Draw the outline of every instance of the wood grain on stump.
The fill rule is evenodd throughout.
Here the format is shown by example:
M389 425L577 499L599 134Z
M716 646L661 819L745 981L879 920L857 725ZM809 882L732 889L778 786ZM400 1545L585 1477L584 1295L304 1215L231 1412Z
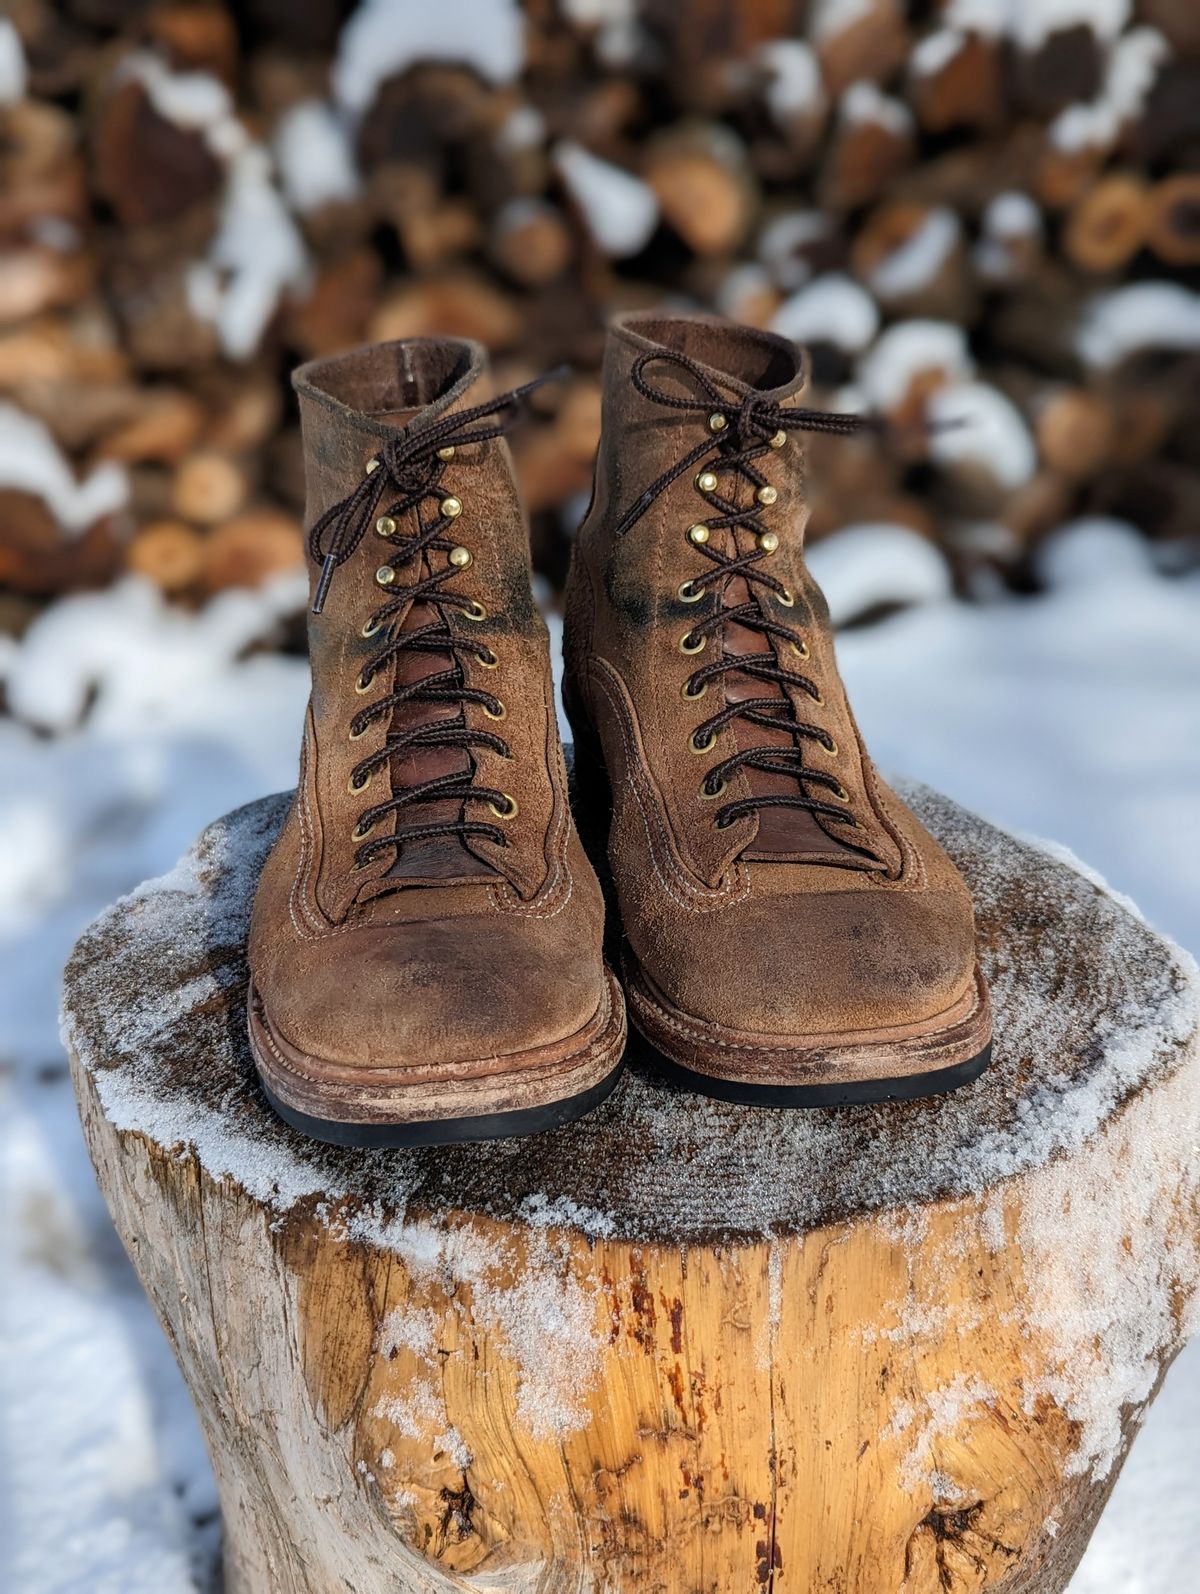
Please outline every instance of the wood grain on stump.
M111 908L82 938L66 973L65 1026L88 1143L117 1226L170 1337L202 1417L223 1500L228 1594L389 1594L454 1590L595 1594L870 1594L1064 1590L1164 1369L1196 1323L1200 1264L1200 1009L1194 965L1073 861L1007 836L922 788L905 791L973 888L997 1016L996 1061L979 1083L946 1098L889 1106L788 1113L718 1103L666 1089L639 1055L611 1101L580 1124L529 1140L411 1151L349 1152L309 1143L274 1118L256 1089L244 1032L245 934L256 874L285 814L286 798L263 800L212 826L175 871Z

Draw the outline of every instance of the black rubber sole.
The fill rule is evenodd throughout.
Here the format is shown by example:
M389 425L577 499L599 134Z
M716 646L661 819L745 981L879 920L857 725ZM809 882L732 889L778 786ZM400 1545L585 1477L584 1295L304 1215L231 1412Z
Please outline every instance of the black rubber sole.
M259 1075L259 1085L275 1113L289 1125L313 1139L336 1146L363 1149L377 1148L390 1149L454 1144L536 1134L571 1123L592 1110L612 1093L625 1066L623 1057L610 1074L583 1093L538 1107L471 1117L403 1123L370 1123L327 1120L301 1112L281 1101Z
M974 1057L951 1067L897 1078L792 1086L758 1085L712 1077L687 1068L666 1057L639 1031L640 1046L667 1080L687 1090L731 1103L778 1108L822 1108L912 1100L944 1094L974 1082L985 1070L993 1053L991 1041Z

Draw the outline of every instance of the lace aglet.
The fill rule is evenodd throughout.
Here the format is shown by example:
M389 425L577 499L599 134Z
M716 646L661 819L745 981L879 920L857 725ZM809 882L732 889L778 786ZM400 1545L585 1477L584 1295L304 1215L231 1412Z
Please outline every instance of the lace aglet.
M310 611L315 615L321 614L337 563L336 555L331 552L325 556Z

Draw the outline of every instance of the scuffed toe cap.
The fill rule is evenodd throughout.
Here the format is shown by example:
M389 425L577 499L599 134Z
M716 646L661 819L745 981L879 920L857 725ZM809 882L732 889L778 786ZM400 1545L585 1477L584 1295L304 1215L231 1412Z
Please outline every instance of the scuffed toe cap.
M437 922L367 926L313 941L291 939L265 947L252 964L257 993L275 1031L295 1051L331 1064L372 1067L455 1068L556 1043L580 1031L595 1015L605 992L603 962L598 948L564 946L543 921L488 915Z
M808 893L746 900L716 915L670 925L666 935L639 957L646 974L674 1007L703 1022L754 1035L801 1038L854 1033L929 1022L952 1006L971 987L976 962L973 919L965 893L949 890L905 892L879 889Z

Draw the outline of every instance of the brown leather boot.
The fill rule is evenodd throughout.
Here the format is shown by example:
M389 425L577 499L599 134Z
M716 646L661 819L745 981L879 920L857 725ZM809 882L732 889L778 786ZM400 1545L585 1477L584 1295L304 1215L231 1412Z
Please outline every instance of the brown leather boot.
M981 1072L989 1056L991 1023L987 990L977 966L971 898L951 861L876 773L864 749L838 677L827 608L805 565L802 430L850 430L857 421L799 407L806 376L800 351L783 338L709 319L637 313L612 324L605 361L602 435L593 501L575 548L568 589L566 705L575 730L580 790L593 815L604 813L609 782L614 806L607 848L626 938L626 990L632 1019L658 1052L702 1091L729 1099L783 1105L819 1105L921 1095L961 1085Z
M615 1084L625 1041L623 997L602 956L603 898L571 820L544 625L531 595L527 529L502 434L516 416L523 393L490 400L485 353L477 344L451 339L418 339L367 348L307 365L296 374L304 438L315 589L309 636L313 680L296 800L258 884L250 937L249 1033L256 1065L271 1102L285 1119L317 1138L356 1146L426 1143L532 1132L576 1117L603 1098Z

